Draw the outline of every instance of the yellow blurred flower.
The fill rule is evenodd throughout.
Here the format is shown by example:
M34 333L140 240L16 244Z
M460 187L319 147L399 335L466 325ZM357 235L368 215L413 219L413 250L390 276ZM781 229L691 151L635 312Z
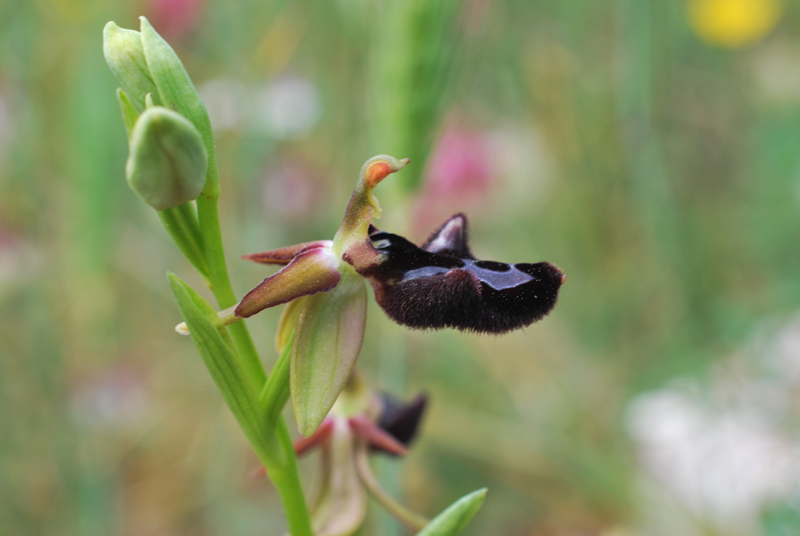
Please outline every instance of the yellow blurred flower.
M705 41L711 44L734 48L743 47L758 41L774 28L781 14L782 6L779 0L689 0L688 9L689 21L696 34Z

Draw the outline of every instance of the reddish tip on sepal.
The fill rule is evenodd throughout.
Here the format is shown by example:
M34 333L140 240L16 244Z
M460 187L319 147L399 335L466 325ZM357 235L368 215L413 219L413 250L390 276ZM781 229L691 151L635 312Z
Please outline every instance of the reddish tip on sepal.
M265 467L264 466L260 466L252 470L249 476L252 479L258 479L263 478L267 475L267 471Z
M306 437L302 436L295 440L294 445L294 449L297 456L302 455L315 447L320 446L327 442L331 435L332 434L334 422L330 419L325 419L310 437Z
M382 429L365 417L360 416L351 418L348 421L350 428L357 434L367 442L370 447L395 455L404 455L408 452L407 448L390 434Z

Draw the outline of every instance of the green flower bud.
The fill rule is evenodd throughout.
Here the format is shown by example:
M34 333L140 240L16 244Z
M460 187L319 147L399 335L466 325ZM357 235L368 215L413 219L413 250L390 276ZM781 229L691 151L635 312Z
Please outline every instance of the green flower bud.
M113 21L107 23L103 31L103 50L106 61L110 69L121 85L130 99L140 111L145 108L145 97L148 92L158 94L157 87L151 76L145 57L141 32L120 28Z
M177 111L192 122L203 137L209 159L213 160L214 145L211 126L207 111L182 63L172 48L155 30L145 17L140 17L142 43L149 73L157 88L157 103Z
M174 207L195 199L200 195L205 184L208 161L206 151L201 137L197 129L185 118L176 112L160 106L154 106L146 109L138 118L131 133L129 157L126 166L126 174L129 185L146 202L157 210L163 210Z

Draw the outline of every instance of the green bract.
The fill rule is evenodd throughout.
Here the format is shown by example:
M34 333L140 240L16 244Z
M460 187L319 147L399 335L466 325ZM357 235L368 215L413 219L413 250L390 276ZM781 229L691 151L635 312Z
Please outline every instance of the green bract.
M275 466L285 465L284 454L279 446L277 436L263 425L266 419L266 409L260 404L254 387L248 379L234 348L233 342L225 329L221 329L214 324L215 315L211 306L179 278L173 274L168 274L169 283L182 315L192 331L194 341L201 356L226 402L256 451L262 462Z
M164 107L155 106L144 111L137 120L131 133L129 157L126 166L126 177L131 188L146 202L157 210L165 210L196 199L202 191L205 183L208 160L201 136L195 127L181 115Z
M435 518L419 532L415 536L453 536L463 530L482 505L487 492L487 488L482 488L459 499Z

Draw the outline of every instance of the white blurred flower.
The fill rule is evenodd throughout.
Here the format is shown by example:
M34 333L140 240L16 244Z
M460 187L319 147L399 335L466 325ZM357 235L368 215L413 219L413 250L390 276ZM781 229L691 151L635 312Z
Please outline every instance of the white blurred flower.
M794 387L800 387L800 315L797 315L794 319L781 328L772 340L772 345L768 357L768 362L775 370L777 376Z
M795 68L800 62L800 53L792 42L777 41L758 50L753 56L751 60L752 69L755 76L756 88L761 96L772 103L795 105L800 99L800 69Z
M492 161L490 167L507 180L510 191L510 198L521 196L525 203L546 203L546 194L554 176L554 172L551 155L543 140L542 133L533 125L510 125L490 131L485 139Z
M680 385L643 394L630 401L626 414L626 427L635 445L642 473L696 520L697 535L704 524L709 524L724 534L737 535L758 534L760 514L771 501L787 496L800 480L800 444L788 431L781 429L782 417L789 408L785 401L789 396L780 383L761 377L761 373L750 369L737 357L726 361L704 392L698 382L687 381ZM781 334L775 348L789 347L795 368L800 368L800 334L793 332ZM652 511L664 510L657 506Z
M238 80L230 78L219 78L208 81L200 87L199 93L206 106L212 126L215 132L219 132L241 128L243 121L246 117L245 110L248 100L248 90L244 83Z
M317 123L320 116L320 100L316 87L308 81L302 78L294 76L284 76L270 83L257 94L257 112L273 136L280 139L297 139L308 135Z
M285 75L261 86L249 87L237 79L223 78L211 80L200 86L199 92L207 107L213 128L218 132L250 126L267 132L276 139L300 139L308 135L318 123L321 113L320 97L316 87L308 80L295 76Z

